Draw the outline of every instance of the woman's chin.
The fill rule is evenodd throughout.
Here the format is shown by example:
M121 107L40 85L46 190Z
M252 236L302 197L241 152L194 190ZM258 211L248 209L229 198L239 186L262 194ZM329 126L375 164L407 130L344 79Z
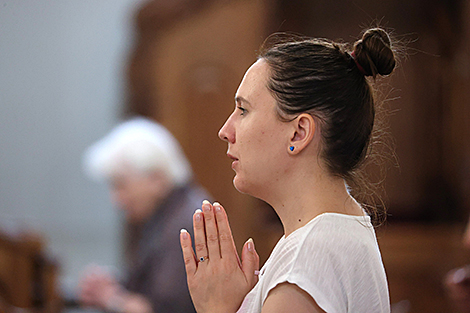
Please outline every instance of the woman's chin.
M254 195L252 194L253 188L253 186L250 186L247 182L237 175L236 175L233 180L233 184L234 186L237 190L238 191L243 194Z
M245 194L247 193L245 183L244 185L242 178L241 180L237 173L233 179L233 184L237 191L239 191L241 193Z

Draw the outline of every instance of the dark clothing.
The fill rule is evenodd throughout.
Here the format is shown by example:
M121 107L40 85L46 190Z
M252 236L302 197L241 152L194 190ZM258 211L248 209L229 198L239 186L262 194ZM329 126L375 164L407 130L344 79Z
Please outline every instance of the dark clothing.
M125 286L127 290L143 295L151 302L154 313L177 313L195 312L189 293L187 285L185 268L179 240L179 233L182 228L192 230L192 219L194 211L201 206L203 200L208 198L206 192L192 183L174 190L157 209L155 213L141 228L137 240L130 241L137 243L131 249L131 261L128 280Z

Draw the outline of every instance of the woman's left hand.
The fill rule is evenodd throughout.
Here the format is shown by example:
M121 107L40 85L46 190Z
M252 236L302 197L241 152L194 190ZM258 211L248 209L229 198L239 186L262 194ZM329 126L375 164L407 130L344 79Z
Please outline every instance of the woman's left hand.
M196 252L192 249L191 237L185 229L181 231L180 238L185 264L189 290L197 312L202 313L222 312L227 313L237 311L246 295L256 284L258 277L255 273L259 268L259 257L255 250L252 239L248 240L244 245L242 252L242 262L240 262L235 246L225 210L218 202L212 205L207 201L203 201L202 211L197 210L193 217L195 246Z

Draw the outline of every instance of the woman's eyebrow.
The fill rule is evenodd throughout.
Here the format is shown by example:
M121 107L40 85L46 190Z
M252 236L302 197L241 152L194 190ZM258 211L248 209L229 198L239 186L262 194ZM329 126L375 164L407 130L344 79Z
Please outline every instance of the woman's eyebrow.
M239 102L243 103L250 104L250 102L244 98L240 96L236 96L235 98L235 102L237 103L241 103Z

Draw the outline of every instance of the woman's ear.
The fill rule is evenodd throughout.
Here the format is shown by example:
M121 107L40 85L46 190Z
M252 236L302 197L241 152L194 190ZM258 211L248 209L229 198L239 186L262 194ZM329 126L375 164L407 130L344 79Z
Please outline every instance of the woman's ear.
M290 154L296 154L303 150L306 146L307 147L314 137L316 129L316 122L312 115L305 113L301 113L296 119L292 121L294 128L294 132L290 141L289 149L288 150Z

